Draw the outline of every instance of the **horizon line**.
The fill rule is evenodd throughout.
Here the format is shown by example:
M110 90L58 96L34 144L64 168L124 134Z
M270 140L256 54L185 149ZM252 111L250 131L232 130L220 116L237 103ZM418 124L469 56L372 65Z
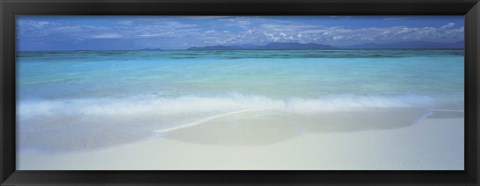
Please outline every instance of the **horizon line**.
M462 47L460 48L341 48L319 49L198 49L194 50L182 49L160 49L156 50L134 49L122 49L114 50L116 49L106 50L91 50L87 49L69 50L16 50L16 52L69 52L90 51L158 51L212 51L244 51L248 50L252 51L267 50L287 50L291 51L310 50L463 50L466 48Z

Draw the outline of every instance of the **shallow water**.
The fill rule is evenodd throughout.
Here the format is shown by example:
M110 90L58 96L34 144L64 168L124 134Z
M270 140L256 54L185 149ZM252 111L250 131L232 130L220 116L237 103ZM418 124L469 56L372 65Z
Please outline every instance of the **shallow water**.
M322 50L268 51L240 50L236 51L82 51L60 52L18 52L17 57L17 124L20 150L43 150L47 151L92 149L126 143L150 137L165 137L195 143L245 145L258 145L274 143L310 132L348 132L364 130L387 130L411 125L425 116L462 117L464 101L464 61L463 50ZM214 128L217 135L205 136L198 132ZM456 114L439 114L431 109L453 110Z

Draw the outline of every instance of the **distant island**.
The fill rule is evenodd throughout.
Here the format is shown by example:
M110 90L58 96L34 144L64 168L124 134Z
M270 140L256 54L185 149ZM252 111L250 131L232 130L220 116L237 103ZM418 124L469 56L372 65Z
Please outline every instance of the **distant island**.
M215 46L196 47L191 47L186 50L239 50L243 49L243 48L232 46L215 45Z
M269 43L269 44L261 46L256 45L252 45L248 46L249 45L239 46L231 46L217 45L213 46L197 47L191 47L186 50L305 50L326 49L337 49L339 48L327 45L326 45L311 43Z
M410 41L387 43L376 43L374 42L361 44L341 46L334 46L322 44L312 43L284 42L275 42L269 43L265 45L253 45L249 44L241 45L222 45L202 46L198 46L190 47L186 49L171 49L151 48L147 48L135 49L138 51L157 51L180 50L189 50L193 51L198 50L198 51L205 50L205 51L212 50L363 50L361 49L370 50L393 49L464 49L464 40L453 42L439 42L417 41ZM112 51L110 50L97 50L81 49L75 51ZM121 48L116 50L121 51Z
M312 50L345 49L459 49L464 48L464 40L451 43L449 43L419 41L393 42L395 43L368 43L356 45L352 45L339 47L327 45L312 43L298 43L294 42L290 43L271 43L264 45L248 45L232 46L220 45L197 47L191 47L186 50Z
M368 43L343 47L341 48L350 49L459 49L464 48L464 40L450 43L435 42L419 41L407 41L403 42L385 43Z
M160 51L163 49L157 48L143 48L145 49L140 49L138 50L147 51Z

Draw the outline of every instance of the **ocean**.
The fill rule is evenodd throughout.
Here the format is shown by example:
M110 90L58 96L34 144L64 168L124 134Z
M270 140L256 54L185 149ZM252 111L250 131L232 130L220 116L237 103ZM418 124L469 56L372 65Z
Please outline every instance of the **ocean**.
M216 123L228 130L230 136L239 135L234 140L210 138L199 133L197 138L177 135L175 139L188 142L218 145L265 145L275 143L312 132L351 132L367 130L391 130L412 125L420 120L430 117L463 117L464 99L464 50L219 50L197 51L180 50L176 51L63 51L17 52L17 125L18 151L58 152L99 149L129 143L148 138L169 138L171 133L210 123ZM238 130L240 125L270 126L255 129L260 136L269 133L278 133L280 137L263 139L254 132ZM286 130L271 130L277 126Z

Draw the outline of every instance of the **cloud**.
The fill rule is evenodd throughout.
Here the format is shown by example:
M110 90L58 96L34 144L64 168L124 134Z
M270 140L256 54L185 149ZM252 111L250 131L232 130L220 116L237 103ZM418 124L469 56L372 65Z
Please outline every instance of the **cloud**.
M133 25L134 21L130 20L124 20L116 22L121 25L129 25L127 26Z
M33 38L37 40L48 39L53 40L57 39L70 40L73 45L87 40L104 39L116 39L131 40L139 46L146 45L153 48L156 43L161 48L172 48L207 45L239 45L248 44L261 45L271 42L286 42L317 43L340 46L373 42L381 43L416 40L441 42L462 40L464 36L464 27L449 23L436 27L427 26L421 27L403 26L351 27L347 24L343 26L328 26L322 25L318 22L303 22L296 19L290 20L279 17L268 19L264 17L238 17L226 16L196 17L184 16L180 17L158 17L136 18L112 21L108 24L89 25L88 23L78 24L73 23L69 24L47 20L37 21L20 19L17 23L18 38L25 39ZM403 17L390 17L379 20L389 21L403 20Z
M92 38L97 39L107 39L118 38L122 38L122 35L114 33L107 33L105 34L93 35Z
M141 38L148 37L184 37L188 35L193 35L198 34L203 30L197 28L197 25L193 24L189 24L172 21L155 21L157 22L139 24L134 27L123 28L125 32L129 35L133 37L143 37Z
M233 16L180 16L183 18L195 20L201 20L216 19L222 19L231 17Z
M387 21L394 21L407 20L411 18L408 17L393 17L389 18L385 18L382 20Z
M148 37L146 38L151 37L162 37L166 36L166 33L145 33L137 35L139 37Z
M439 42L461 40L463 39L463 27L455 28L453 23L438 27L409 27L403 26L381 27L352 28L340 27L329 27L306 25L283 25L270 23L262 25L257 29L250 29L240 33L229 36L217 36L220 37L231 37L228 39L224 39L221 43L236 44L259 44L271 42L289 42L312 43L319 43L340 46L372 42L385 43L389 42L410 41L418 40L427 41L435 41ZM213 41L208 43L214 43Z
M450 28L454 27L455 24L453 23L448 23L448 24L441 26L440 29L443 29L441 30Z
M113 32L111 28L99 26L83 25L66 24L43 21L19 20L21 21L17 21L17 32L20 38L45 38L49 37L54 38L58 38L62 36L70 38L73 40L95 38L96 35L100 35L100 36L106 32Z

